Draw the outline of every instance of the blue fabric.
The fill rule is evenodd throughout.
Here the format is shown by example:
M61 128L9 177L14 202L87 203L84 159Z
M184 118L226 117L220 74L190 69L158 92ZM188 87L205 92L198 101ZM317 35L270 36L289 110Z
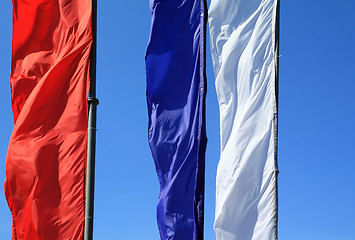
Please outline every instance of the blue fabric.
M149 119L148 134L149 142L154 160L160 184L160 194L157 206L157 219L161 239L188 240L198 240L203 239L203 230L205 149L207 140L205 130L205 98L206 92L205 81L205 32L206 18L205 14L206 4L204 0L151 0L150 4L152 20L150 40L147 48L146 57L147 87L147 98Z

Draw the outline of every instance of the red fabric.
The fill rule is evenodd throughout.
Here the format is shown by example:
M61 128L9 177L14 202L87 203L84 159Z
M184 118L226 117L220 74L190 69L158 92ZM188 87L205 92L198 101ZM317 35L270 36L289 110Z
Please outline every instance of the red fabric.
M92 19L91 0L13 0L13 44L11 78L12 104L15 124L9 145L6 162L5 194L13 217L13 226L12 239L40 240L77 240L83 238L85 198L86 153L87 131L87 99L90 82L89 76L90 60L90 54L92 43Z

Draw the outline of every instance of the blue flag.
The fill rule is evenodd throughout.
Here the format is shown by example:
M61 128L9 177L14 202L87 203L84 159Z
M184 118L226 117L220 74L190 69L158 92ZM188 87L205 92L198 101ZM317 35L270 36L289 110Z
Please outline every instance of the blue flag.
M205 151L207 141L205 127L205 102L206 88L205 65L205 48L206 4L205 0L151 0L150 5L152 21L150 38L146 54L147 90L147 99L149 119L148 134L149 142L156 168L160 184L160 193L157 208L157 219L161 239L190 240L198 240L203 239L203 230Z

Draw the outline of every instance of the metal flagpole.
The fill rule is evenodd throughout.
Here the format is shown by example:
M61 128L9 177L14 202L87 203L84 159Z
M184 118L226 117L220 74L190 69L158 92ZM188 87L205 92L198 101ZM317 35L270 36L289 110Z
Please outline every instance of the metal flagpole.
M275 181L276 201L276 222L275 227L274 238L273 239L277 240L278 238L278 177L279 173L277 156L278 136L278 118L279 86L279 52L280 30L280 0L276 0L276 11L275 32L275 53L274 57L275 65L275 86L276 108L276 112L274 116L274 124L275 128L274 135L275 139L274 139L275 167Z
M96 125L97 105L100 103L96 97L96 53L97 25L97 0L92 0L92 29L93 39L91 55L90 78L91 78L90 85L90 89L88 101L88 123L87 156L86 186L85 216L84 240L93 240L93 224L94 202L94 191L95 169L95 155L96 133Z

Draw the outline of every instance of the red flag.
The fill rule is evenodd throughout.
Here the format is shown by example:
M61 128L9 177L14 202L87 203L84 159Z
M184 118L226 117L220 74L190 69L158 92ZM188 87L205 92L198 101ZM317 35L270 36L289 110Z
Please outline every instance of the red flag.
M12 103L15 125L9 144L6 162L5 194L13 217L13 226L12 239L34 240L39 239L51 240L62 239L83 239L85 201L86 150L87 136L87 100L90 82L89 76L90 64L90 54L92 43L92 7L91 0L13 0L13 46L12 55L11 82Z

